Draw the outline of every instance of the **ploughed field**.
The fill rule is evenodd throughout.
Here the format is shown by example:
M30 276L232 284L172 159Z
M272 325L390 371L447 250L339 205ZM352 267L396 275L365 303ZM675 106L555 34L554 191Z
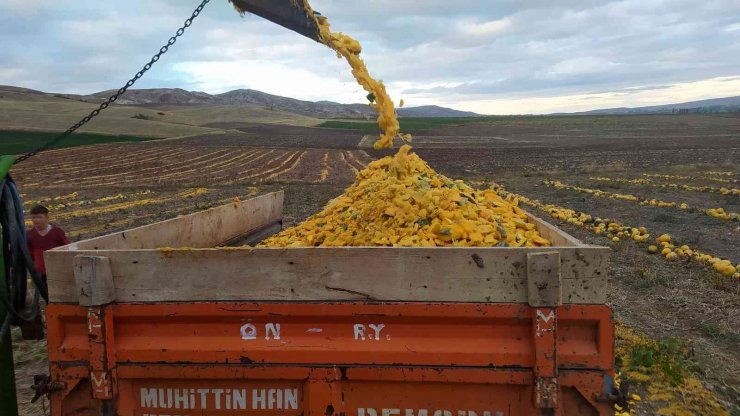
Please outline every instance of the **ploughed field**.
M609 302L621 322L669 345L680 345L678 364L700 379L731 411L740 412L740 326L735 316L740 315L740 280L694 258L694 250L739 265L740 259L740 117L685 115L679 116L500 117L414 131L414 150L436 170L454 179L463 179L475 187L490 187L521 196L521 206L588 243L611 246L614 251L610 273L612 288ZM366 128L338 129L239 123L212 125L229 133L180 139L74 147L45 152L12 170L29 206L37 202L49 205L57 222L76 240L145 224L278 189L286 190L286 225L293 225L315 212L352 182L355 173L374 159L393 152L372 150ZM597 233L592 222L577 220L580 214L608 220L622 227L644 227L651 236L647 242L635 241L628 232L616 228ZM670 233L674 260L661 253L664 248L654 238ZM18 365L22 392L34 360ZM637 414L655 414L651 403L637 403ZM648 253L649 245L658 245L657 253Z

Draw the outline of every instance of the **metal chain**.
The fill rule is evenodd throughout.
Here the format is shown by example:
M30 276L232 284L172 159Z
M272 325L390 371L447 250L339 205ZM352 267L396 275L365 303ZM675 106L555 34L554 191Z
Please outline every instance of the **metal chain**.
M111 96L97 108L63 133L34 150L19 157L15 160L15 164L20 163L41 152L48 149L70 135L112 104L142 77L160 58L164 54L174 45L179 37L183 35L186 29L191 26L194 20L211 0L203 0L197 8L193 12L190 18L185 21L183 26L177 30L175 35L171 37L165 45L161 47L158 53L154 55L148 63L144 65L142 69L122 87L116 93Z

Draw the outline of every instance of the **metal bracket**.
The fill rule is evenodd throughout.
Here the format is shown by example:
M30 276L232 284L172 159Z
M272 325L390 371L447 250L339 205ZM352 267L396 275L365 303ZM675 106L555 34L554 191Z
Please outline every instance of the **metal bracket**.
M52 382L49 375L43 374L34 375L34 383L30 388L35 391L34 396L31 400L31 403L36 403L40 398L45 396L50 399L51 393L55 391L62 391L67 389L67 383L60 381L56 381Z
M97 399L104 400L109 400L113 399L115 391L115 358L113 348L113 314L110 306L101 306L97 307L89 307L87 315L88 327L88 336L90 351L89 367L90 371L90 381L92 389L92 396Z
M558 252L527 253L527 265L529 302L533 312L533 320L535 361L534 370L535 381L533 401L536 407L542 409L556 409L559 401L560 389L558 382L557 343L557 308L561 303L560 256Z
M90 352L89 365L90 382L92 389L92 397L101 400L113 400L116 391L115 380L115 364L113 328L113 311L110 305L115 299L115 290L109 258L96 256L77 256L74 260L74 272L79 302L83 306L87 306L88 339Z

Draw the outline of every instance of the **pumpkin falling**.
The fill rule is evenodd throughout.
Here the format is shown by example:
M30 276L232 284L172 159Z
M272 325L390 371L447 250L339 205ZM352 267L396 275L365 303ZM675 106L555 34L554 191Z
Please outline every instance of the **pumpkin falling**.
M393 156L374 161L358 174L354 183L340 196L331 201L324 209L297 226L287 229L263 242L261 247L344 246L404 246L408 247L461 246L497 246L526 247L549 246L550 242L542 237L515 199L505 200L492 190L477 191L460 181L454 181L434 171L406 144ZM363 49L358 41L345 34L332 31L328 19L315 13L306 1L305 9L316 22L322 42L347 61L357 82L369 93L371 105L378 113L378 123L382 133L374 145L375 149L392 148L395 137L410 143L411 135L402 135L394 105L383 84L372 77L360 55Z

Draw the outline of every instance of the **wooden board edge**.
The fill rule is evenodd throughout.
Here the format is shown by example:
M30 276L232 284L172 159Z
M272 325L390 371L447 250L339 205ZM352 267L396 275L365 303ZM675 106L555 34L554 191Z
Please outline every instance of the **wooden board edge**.
M525 210L524 212L528 215L529 219L535 224L539 233L546 239L550 240L554 247L560 248L561 247L584 247L589 246L552 224L536 216Z
M48 252L71 251L88 251L93 249L86 247L80 248L80 246L87 246L99 242L100 250L104 251L110 249L102 247L103 243L108 240L124 236L128 233L142 233L149 229L153 229L167 225L175 225L205 214L212 210L222 209L226 207L232 206L234 202L211 208L210 210L198 211L187 215L183 215L125 230L76 242L50 250ZM281 221L283 216L284 198L284 191L280 190L238 202L240 205L252 203L261 199L269 200L271 198L275 198L276 202L276 212L267 220L265 224L260 224L251 229L241 231L229 237L223 239L215 245L219 245L228 241L232 241L243 236L248 235L265 227Z
M533 248L393 248L381 247L365 248L344 247L338 248L239 248L176 250L99 250L75 252L57 252L48 259L50 295L52 302L72 302L76 300L70 285L75 285L71 272L74 255L105 256L111 258L116 287L120 289L118 299L122 302L283 301L328 301L347 300L527 303L526 254L558 251L563 261L563 298L566 304L599 304L605 301L607 290L607 264L609 249L597 247ZM389 275L372 267L373 261L388 262L388 272L393 278L378 286L377 279Z

